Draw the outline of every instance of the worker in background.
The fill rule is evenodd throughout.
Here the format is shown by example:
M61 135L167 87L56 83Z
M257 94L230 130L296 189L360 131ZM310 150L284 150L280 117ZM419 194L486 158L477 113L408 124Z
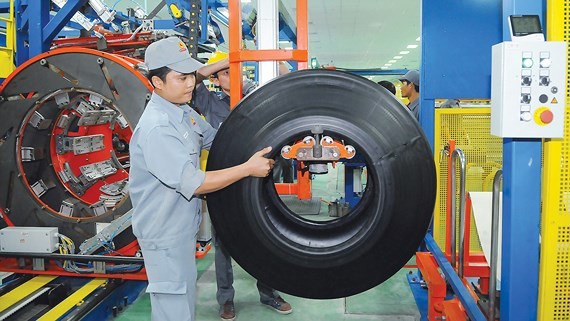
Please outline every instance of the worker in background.
M401 93L402 97L408 98L408 107L418 121L419 119L419 105L418 107L419 99L419 85L420 75L417 70L409 70L403 77L399 79L402 83L401 88Z
M193 110L187 104L192 98L198 71L203 65L190 57L187 46L175 36L152 43L146 50L145 61L149 70L148 78L154 87L154 91L133 133L130 145L130 194L134 210L132 221L133 232L141 247L149 284L146 290L151 297L152 321L195 321L196 282L197 278L195 255L196 235L200 221L200 195L219 190L245 177L267 177L275 161L262 157L272 149L268 147L256 153L247 161L239 165L221 170L204 172L199 170L199 153L202 148L209 148L217 132Z
M391 82L386 80L383 80L378 82L378 84L382 86L392 93L394 95L396 95L396 90L395 85Z
M205 84L199 83L196 88L196 94L195 107L203 113L206 119L214 128L218 128L231 112L230 105L230 88L229 61L226 53L216 52L208 61L209 65L215 68L210 77L210 81L222 90L219 94L208 90ZM226 321L235 319L235 309L234 302L235 290L233 287L233 270L231 257L222 244L219 237L216 236L214 230L215 262L215 266L217 289L216 298L220 306L219 313L220 318ZM257 286L259 293L261 303L281 314L288 314L292 312L292 307L280 296L278 292L258 281ZM255 85L250 81L244 81L243 86L243 94L245 95L254 89Z

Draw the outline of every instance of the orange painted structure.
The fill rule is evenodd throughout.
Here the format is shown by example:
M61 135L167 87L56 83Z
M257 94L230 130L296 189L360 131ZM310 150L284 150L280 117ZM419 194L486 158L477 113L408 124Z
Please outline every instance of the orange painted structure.
M297 42L297 49L289 50L244 50L242 42L242 27L241 4L240 0L228 0L229 22L229 50L230 72L230 108L234 108L242 97L242 62L247 61L288 61L292 60L298 62L298 69L306 69L308 66L308 0L296 0ZM297 172L297 183L290 184L286 183L276 184L276 189L279 194L296 194L299 199L309 199L312 197L310 180L310 174L306 171L299 170Z

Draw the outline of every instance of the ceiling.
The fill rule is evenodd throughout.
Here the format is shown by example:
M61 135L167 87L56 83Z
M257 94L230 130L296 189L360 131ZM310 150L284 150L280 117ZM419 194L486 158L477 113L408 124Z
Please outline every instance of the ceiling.
M382 68L389 69L418 69L420 62L420 10L421 0L392 1L388 0L308 0L309 24L309 57L316 57L321 65L332 65L340 68L357 69ZM295 15L296 0L281 0L293 19ZM417 45L417 48L408 48L409 45ZM409 53L400 54L401 51L409 51ZM402 56L399 60L394 56Z
M348 69L378 69L383 68L387 70L416 69L420 67L420 14L421 0L405 0L401 1L385 0L307 0L309 17L309 56L317 58L320 65L328 65ZM280 8L287 10L295 25L296 0L281 0ZM144 0L144 7L150 10L158 4L161 0ZM257 2L266 0L241 0L243 5L256 6ZM376 81L383 79L394 80L394 75L369 77ZM135 0L129 0L116 6L132 6ZM222 27L222 33L225 39L229 39L226 28ZM164 8L159 15L169 17ZM227 43L220 46L227 51ZM415 48L408 48L409 45L419 45ZM401 51L410 51L406 54L400 54ZM279 43L283 49L287 44ZM222 3L227 3L227 0L218 0Z

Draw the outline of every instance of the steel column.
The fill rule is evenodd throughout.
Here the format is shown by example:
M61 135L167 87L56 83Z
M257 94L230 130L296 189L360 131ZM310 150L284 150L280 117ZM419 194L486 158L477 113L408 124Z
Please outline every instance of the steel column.
M505 139L503 145L503 216L501 290L501 319L506 321L535 320L537 312L539 252L539 241L541 166L541 152L542 148L540 139Z
M507 321L536 320L537 316L539 256L541 169L542 147L542 139L517 139L505 138L503 144L503 216L501 288L501 301L500 305L501 319ZM544 18L544 1L512 0L504 0L502 6L503 41L511 41L509 28L506 24L509 15L516 14L537 14Z
M258 0L257 29L257 41L258 49L263 50L272 50L277 49L279 24L278 17L278 0ZM262 85L266 83L277 76L277 61L259 61L259 85Z

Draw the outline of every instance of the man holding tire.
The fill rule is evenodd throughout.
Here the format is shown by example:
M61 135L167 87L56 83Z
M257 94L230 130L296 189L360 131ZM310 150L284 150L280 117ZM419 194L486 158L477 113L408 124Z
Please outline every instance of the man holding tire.
M195 321L196 277L195 253L196 235L200 221L200 195L220 190L246 177L264 177L270 174L274 161L263 156L271 151L271 146L259 151L245 162L235 166L214 171L202 172L199 168L199 153L202 148L209 148L217 132L186 104L191 100L196 81L196 71L204 65L191 58L186 45L175 36L152 43L146 50L145 61L149 70L148 77L155 89L134 131L130 144L130 193L134 211L132 221L133 231L139 242L143 255L149 283L146 291L151 295L152 320Z

